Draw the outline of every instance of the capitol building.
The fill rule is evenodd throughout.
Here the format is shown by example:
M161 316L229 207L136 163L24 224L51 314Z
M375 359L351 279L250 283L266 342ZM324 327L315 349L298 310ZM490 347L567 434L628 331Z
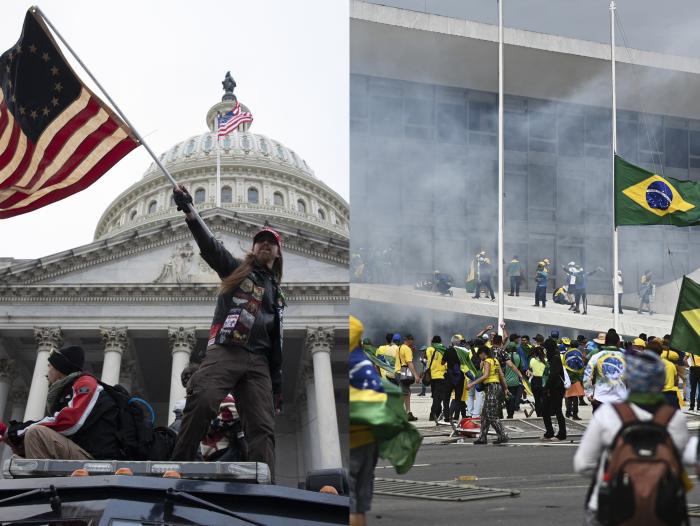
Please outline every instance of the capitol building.
M51 350L72 343L86 349L86 370L110 384L120 383L151 403L157 415L156 425L166 425L173 419L173 403L186 396L179 375L189 363L202 360L220 280L199 255L198 248L172 198L172 186L153 162L142 178L117 197L101 215L91 244L33 260L0 259L0 414L5 421L42 418L47 394L47 358ZM251 131L249 122L217 142L216 116L231 110L237 101L231 90L205 114L208 131L189 137L162 153L160 159L177 181L188 189L203 220L231 253L240 258L252 247L252 237L262 226L269 225L282 234L285 265L282 286L286 299L283 359L283 412L276 420L277 483L296 486L309 470L347 466L347 391L349 212L347 201L319 179L300 155L274 139ZM217 155L220 160L220 177L217 177Z

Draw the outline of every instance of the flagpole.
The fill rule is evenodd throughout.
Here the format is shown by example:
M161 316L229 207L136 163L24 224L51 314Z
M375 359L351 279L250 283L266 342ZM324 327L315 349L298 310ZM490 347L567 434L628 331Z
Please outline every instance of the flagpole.
M498 245L497 256L498 278L498 333L503 335L502 325L504 321L504 299L503 268L504 236L503 226L504 205L503 201L504 189L504 116L503 71L503 0L497 0L498 4L499 36L499 68L498 75L499 83L498 106L498 224Z
M218 132L219 124L220 126L219 120L220 116L217 114L216 121L217 124L216 129L217 137L216 141L217 147L217 155L216 162L217 160L216 169L216 206L221 208L221 188L220 165L220 140Z
M34 12L38 13L72 55L78 63L91 79L131 130L134 135L139 142L143 146L166 177L172 183L173 187L177 188L178 184L146 142L119 107L87 67L57 29L41 10L38 6L32 6L30 9ZM189 212L193 215L195 220L203 227L208 234L213 235L206 224L201 218L192 203L188 204Z
M617 332L619 329L619 317L618 276L619 261L618 246L618 234L616 226L615 215L615 158L617 147L616 112L616 73L615 50L615 0L611 0L609 8L610 12L611 55L612 104L612 220L613 264L613 327Z

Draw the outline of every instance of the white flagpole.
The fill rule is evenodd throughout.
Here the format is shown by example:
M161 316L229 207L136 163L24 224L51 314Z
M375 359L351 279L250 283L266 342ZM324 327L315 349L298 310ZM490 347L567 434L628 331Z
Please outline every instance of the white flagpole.
M216 138L217 150L216 178L216 206L221 207L221 173L220 166L220 140L218 132L218 129L220 125L219 120L221 116L217 115L216 120L217 125L216 128L217 140Z
M162 163L159 158L152 150L126 116L90 71L71 47L41 10L38 6L32 6L31 10L39 14L41 18L48 25L58 38L68 50L114 108L130 129L138 141L143 146L166 177L175 188L179 185ZM189 211L197 221L209 234L213 235L192 204L189 204Z
M618 242L618 234L615 222L615 158L617 147L616 122L616 74L615 51L615 1L611 0L609 8L610 12L611 54L612 105L612 195L612 208L613 274L613 327L617 332L619 329L619 311L618 280L617 278L619 265Z
M498 245L497 256L498 278L498 333L503 335L503 330L501 326L504 321L504 288L503 277L504 271L503 267L504 239L504 205L503 201L504 189L504 116L503 109L504 105L503 70L503 0L498 0L499 38L499 70L498 75L499 83L498 106L498 224Z

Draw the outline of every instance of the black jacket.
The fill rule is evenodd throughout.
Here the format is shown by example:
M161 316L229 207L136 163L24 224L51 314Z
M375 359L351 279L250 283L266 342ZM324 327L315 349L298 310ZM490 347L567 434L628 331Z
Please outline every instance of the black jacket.
M284 302L281 292L272 272L266 266L256 266L234 291L219 294L210 331L208 345L236 346L268 357L273 392L277 393L281 392L282 342L282 313ZM228 276L242 263L228 252L219 241L207 234L197 221L186 221L201 251L201 256L222 279Z
M115 401L104 390L92 375L85 373L66 384L51 408L48 416L39 421L11 422L9 433L10 445L17 445L22 442L25 430L32 425L43 425L67 437L89 453L96 459L121 459L121 449L117 438L119 411Z

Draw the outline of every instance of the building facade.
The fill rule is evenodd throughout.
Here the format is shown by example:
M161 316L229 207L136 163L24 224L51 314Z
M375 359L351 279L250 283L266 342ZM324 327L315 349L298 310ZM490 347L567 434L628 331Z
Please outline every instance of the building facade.
M172 186L153 164L139 181L118 196L99 219L93 243L35 260L0 260L0 413L7 419L35 419L43 416L47 390L45 375L49 352L65 344L80 344L86 351L86 370L110 384L120 383L153 404L159 426L173 421L172 405L186 395L179 374L188 364L202 361L220 280L199 255L197 246L172 200ZM296 153L272 138L251 132L247 123L218 143L213 117L230 109L236 100L228 93L207 112L208 131L180 142L159 157L173 176L191 192L200 215L230 252L239 258L251 249L253 235L265 224L277 229L283 238L284 273L282 286L286 299L283 363L283 412L276 421L277 482L296 486L310 469L335 468L346 464L347 438L347 390L349 210L344 199L315 176L308 164ZM217 190L217 148L220 159L221 190Z
M497 26L437 14L412 2L390 1L395 7L357 0L351 3L351 184L353 250L369 268L370 280L399 285L413 284L436 270L452 274L457 287L463 287L472 257L483 249L494 258L497 244L498 205L497 96L498 77ZM603 269L589 278L588 292L598 304L612 304L612 180L610 50L606 44L507 28L505 32L505 254L505 262L517 254L525 269L524 289L533 292L536 263L546 257L552 261L550 287L564 283L561 266L573 260L588 270ZM700 181L700 112L691 99L700 87L700 60L622 48L618 49L618 153L630 162L670 177ZM652 227L620 227L620 265L625 281L625 303L637 306L637 280L649 268L657 284L657 308L673 312L677 291L675 281L700 267L700 228Z

